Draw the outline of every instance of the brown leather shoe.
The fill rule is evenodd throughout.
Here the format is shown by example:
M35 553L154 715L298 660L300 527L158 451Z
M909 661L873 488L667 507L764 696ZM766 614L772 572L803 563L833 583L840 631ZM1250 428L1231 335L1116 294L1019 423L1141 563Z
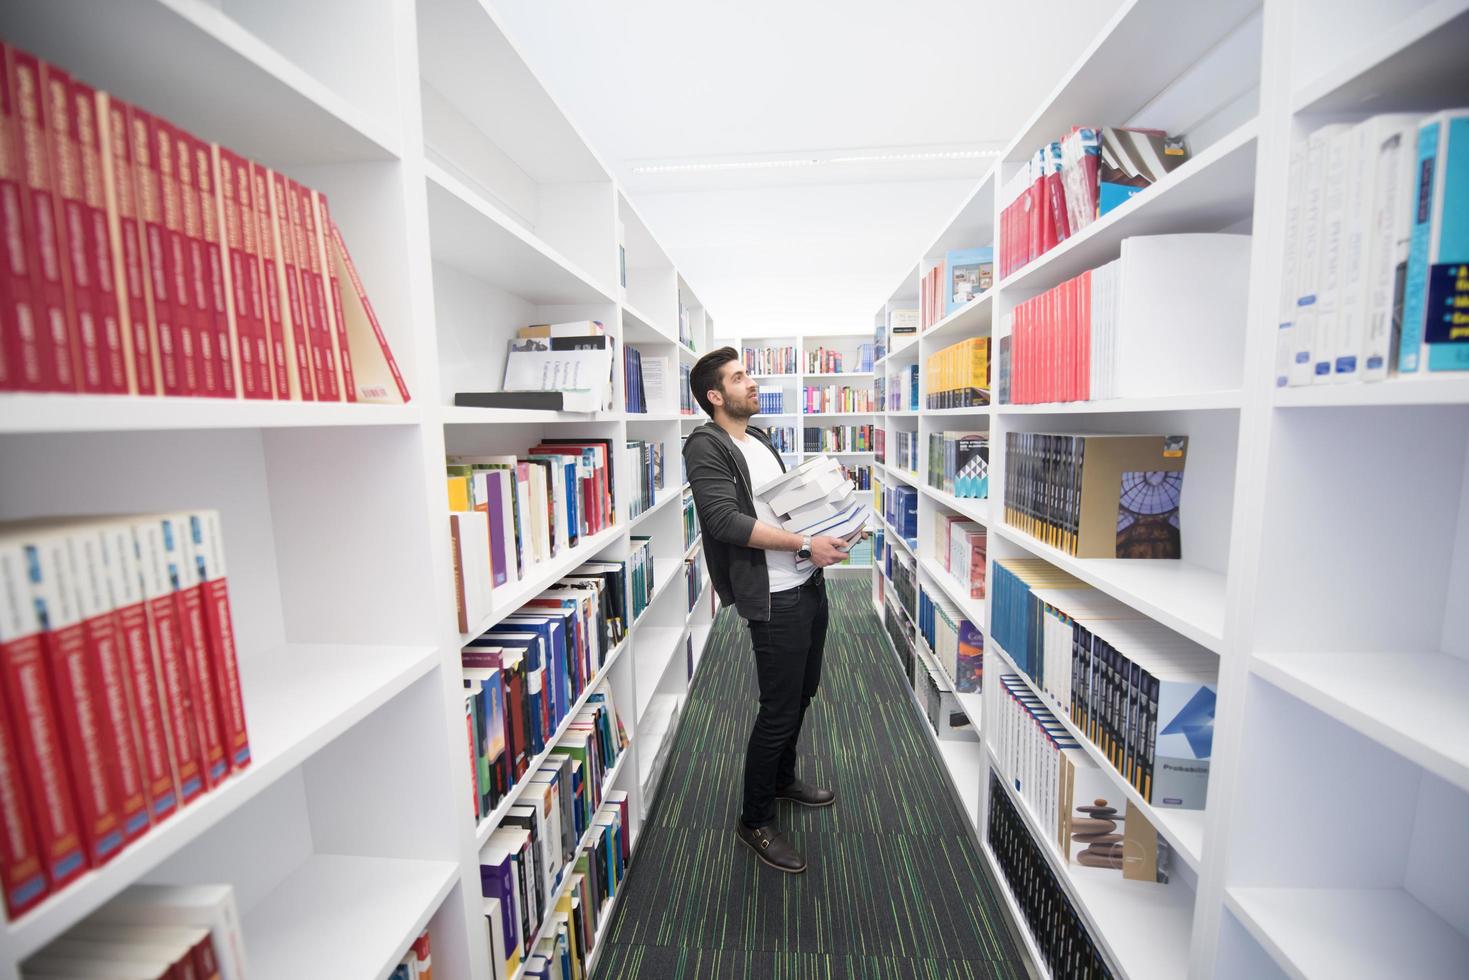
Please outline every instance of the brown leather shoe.
M835 795L833 791L809 786L797 778L789 786L776 790L775 797L779 799L789 800L808 807L824 807L832 805L835 801Z
M804 858L771 826L756 828L748 828L742 820L736 820L737 834L740 839L754 850L757 857L764 863L780 871L788 873L800 873L806 870L807 864Z

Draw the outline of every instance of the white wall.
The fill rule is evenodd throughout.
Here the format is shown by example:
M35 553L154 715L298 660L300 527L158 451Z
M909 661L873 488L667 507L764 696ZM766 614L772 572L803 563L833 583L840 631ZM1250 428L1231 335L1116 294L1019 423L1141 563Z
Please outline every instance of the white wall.
M640 211L681 267L692 288L714 313L716 333L721 336L797 333L810 334L871 331L873 314L971 188L973 181L954 181L770 187L642 195L636 200Z

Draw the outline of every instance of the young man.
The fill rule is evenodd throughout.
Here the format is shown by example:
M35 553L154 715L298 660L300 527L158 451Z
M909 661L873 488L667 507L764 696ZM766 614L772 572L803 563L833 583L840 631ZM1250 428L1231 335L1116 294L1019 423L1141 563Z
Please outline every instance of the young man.
M733 605L750 626L761 702L747 747L742 810L736 833L766 864L791 874L806 870L806 860L774 829L775 799L787 799L806 806L825 807L835 802L834 792L805 785L795 775L797 744L804 716L819 684L828 611L822 568L846 558L845 543L836 537L805 537L783 530L769 505L756 499L754 491L786 470L764 430L748 424L759 409L758 386L745 372L739 353L727 346L704 355L693 368L690 381L693 396L711 419L688 436L683 450L714 588L723 604ZM797 558L809 558L813 568L797 572Z

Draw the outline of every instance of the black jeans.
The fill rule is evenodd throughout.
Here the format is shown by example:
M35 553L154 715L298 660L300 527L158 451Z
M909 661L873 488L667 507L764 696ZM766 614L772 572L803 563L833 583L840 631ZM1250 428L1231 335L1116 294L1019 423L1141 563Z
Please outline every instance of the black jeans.
M776 790L788 786L795 778L797 744L806 711L819 686L828 620L828 606L823 573L818 568L802 586L771 595L771 619L767 622L749 621L756 663L760 705L747 747L742 818L748 827L764 826L773 822Z

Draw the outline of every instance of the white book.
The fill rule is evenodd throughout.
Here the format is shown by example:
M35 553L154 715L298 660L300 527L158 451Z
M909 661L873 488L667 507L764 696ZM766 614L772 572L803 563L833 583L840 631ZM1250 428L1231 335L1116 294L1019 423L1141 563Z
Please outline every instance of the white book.
M1308 146L1306 138L1293 141L1289 163L1281 283L1278 311L1275 383L1278 388L1288 385L1296 341L1296 307L1298 280L1299 255Z
M1363 381L1384 381L1393 363L1396 345L1394 314L1397 286L1405 273L1412 226L1412 203L1416 187L1412 177L1418 123L1412 121L1384 134L1374 150L1377 157L1374 175L1373 202L1374 225L1370 234L1370 251L1365 272L1366 286L1366 306L1362 361Z
M839 472L823 471L811 476L799 485L786 488L768 499L768 503L777 515L786 514L795 509L823 499L848 483Z
M1348 196L1349 165L1355 131L1354 127L1334 132L1327 143L1323 162L1325 183L1321 202L1321 218L1316 285L1315 324L1310 355L1312 384L1327 384L1332 382L1333 358L1341 341L1341 299L1344 283L1346 205Z
M488 933L488 943L491 954L491 962L490 967L492 980L508 980L506 975L507 955L501 910L500 899L486 897L482 899L482 907Z
M641 359L641 363L645 403L652 412L667 405L669 394L669 359L665 357L652 357L644 355Z
M769 504L772 495L789 486L797 485L809 476L821 471L830 465L831 461L826 456L816 456L753 489L754 496L763 499Z
M222 980L247 980L246 961L242 929L232 887L228 885L200 885L188 886L139 884L131 886L99 909L92 917L92 922L157 926L198 926L210 931Z
M1301 201L1300 226L1296 265L1296 307L1294 317L1294 343L1289 372L1289 385L1296 386L1313 383L1321 245L1324 228L1324 200L1326 192L1326 163L1329 145L1333 137L1349 130L1348 124L1334 124L1319 128L1309 136Z

